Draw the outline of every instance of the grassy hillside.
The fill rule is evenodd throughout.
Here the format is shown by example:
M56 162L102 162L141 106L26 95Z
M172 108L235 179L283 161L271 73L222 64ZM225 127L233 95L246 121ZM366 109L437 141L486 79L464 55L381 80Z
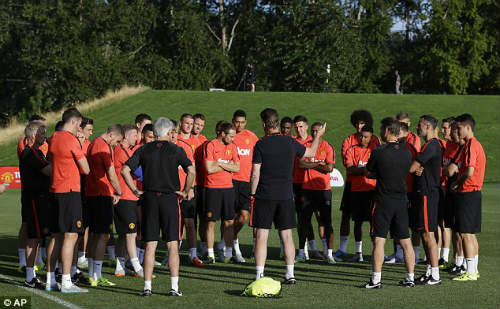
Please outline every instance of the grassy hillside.
M109 124L116 122L124 123L132 122L136 114L143 112L150 114L154 117L164 116L176 119L184 112L196 113L200 112L206 115L208 119L204 134L214 138L214 125L220 119L230 120L235 109L244 109L248 115L248 128L262 135L259 113L264 107L272 107L278 110L281 117L302 114L308 117L311 123L315 121L326 121L328 125L326 138L336 149L340 149L342 140L353 131L349 118L352 110L363 108L372 112L375 120L374 129L378 132L379 120L387 116L393 116L400 111L407 111L413 119L412 130L416 132L416 121L421 114L432 114L439 119L467 112L472 114L476 119L477 123L476 135L485 149L487 157L487 168L485 180L489 182L499 182L500 178L498 171L500 167L500 119L499 96L456 96L434 95L406 95L402 96L382 94L322 94L300 93L271 93L267 92L255 93L230 92L218 93L183 91L162 91L150 90L90 111L87 115L95 120L95 136L99 135ZM15 141L0 146L0 165L16 165Z

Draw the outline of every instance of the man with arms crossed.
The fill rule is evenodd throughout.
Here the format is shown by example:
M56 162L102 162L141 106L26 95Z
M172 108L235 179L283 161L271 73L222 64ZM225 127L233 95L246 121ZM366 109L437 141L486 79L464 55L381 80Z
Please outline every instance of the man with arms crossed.
M47 274L46 291L57 290L54 270L57 259L61 256L62 266L62 281L61 292L68 293L88 292L88 290L80 288L72 283L70 272L73 260L73 255L79 232L82 232L82 217L80 175L80 171L84 174L89 174L89 165L83 153L80 143L76 137L83 117L76 108L70 108L63 113L62 118L63 125L62 130L54 133L49 144L49 155L53 169L52 179L50 189L52 196L50 211L52 215L51 231L52 235L47 254Z
M174 128L172 121L166 118L160 117L154 122L153 131L157 140L146 144L137 150L122 168L121 173L126 184L137 197L143 195L144 200L143 204L142 221L141 227L143 240L146 244L146 249L144 261L144 289L143 296L152 296L151 282L153 273L157 243L160 237L160 230L168 250L168 261L171 278L171 285L170 296L183 296L178 286L179 274L179 265L178 242L181 238L180 213L180 208L177 197L186 198L195 178L195 169L184 150L171 142L171 132ZM131 175L131 171L135 170L142 165L143 185L143 191L138 190ZM180 192L180 186L178 170L179 164L187 173L184 191Z
M275 109L266 108L260 115L266 136L259 140L254 148L253 167L251 181L251 196L254 197L250 224L257 229L257 236L255 252L256 268L256 280L264 276L264 268L267 256L267 241L272 222L279 231L284 247L286 266L285 284L295 284L294 271L295 248L292 235L292 228L296 227L295 208L293 197L293 171L296 155L300 158L314 156L319 146L321 136L324 134L326 125L322 126L309 148L304 147L291 137L280 134L280 123L278 113Z

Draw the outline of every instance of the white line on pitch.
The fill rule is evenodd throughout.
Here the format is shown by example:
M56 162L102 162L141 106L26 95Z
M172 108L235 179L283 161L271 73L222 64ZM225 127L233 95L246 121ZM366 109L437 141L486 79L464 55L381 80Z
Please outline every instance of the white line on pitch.
M52 295L50 295L40 290L35 289L26 287L22 285L17 281L13 280L6 276L2 274L0 274L0 279L4 279L2 280L5 281L25 290L47 299L57 303L67 308L74 309L82 309L81 307Z

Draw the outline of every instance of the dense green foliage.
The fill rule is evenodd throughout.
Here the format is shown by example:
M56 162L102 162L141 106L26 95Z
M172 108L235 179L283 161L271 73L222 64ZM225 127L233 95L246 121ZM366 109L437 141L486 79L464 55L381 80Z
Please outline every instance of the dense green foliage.
M394 92L394 70L399 69L402 77L402 88L405 93L430 93L475 94L498 93L500 89L500 6L498 0L425 1L421 0L335 0L252 1L230 0L193 1L159 0L5 0L0 3L0 109L5 121L15 114L24 119L33 113L56 109L100 96L107 90L129 85L142 84L158 89L184 89L205 90L211 86L243 90L247 84L239 83L247 62L255 63L257 90L323 92ZM393 24L402 20L406 26L403 32L392 31ZM331 64L331 73L327 74L326 65Z

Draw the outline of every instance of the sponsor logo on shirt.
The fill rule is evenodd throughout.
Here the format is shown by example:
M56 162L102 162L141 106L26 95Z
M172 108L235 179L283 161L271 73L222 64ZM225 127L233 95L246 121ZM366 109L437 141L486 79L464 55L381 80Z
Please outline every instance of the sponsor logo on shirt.
M224 160L220 158L219 160L218 158L218 162L224 163L228 163L231 161L229 160Z
M249 149L242 149L238 147L237 148L238 154L241 156L250 156L250 154L251 150Z
M366 166L368 162L364 162L360 160L358 162L358 167L365 167Z

